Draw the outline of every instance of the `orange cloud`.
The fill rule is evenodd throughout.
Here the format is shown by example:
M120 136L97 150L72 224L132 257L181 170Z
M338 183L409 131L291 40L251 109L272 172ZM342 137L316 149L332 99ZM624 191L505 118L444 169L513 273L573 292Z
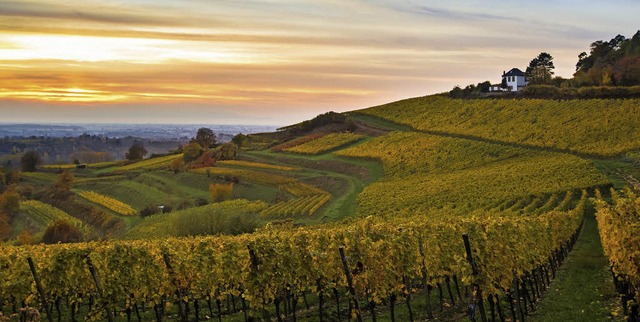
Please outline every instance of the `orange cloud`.
M0 12L0 106L16 119L28 117L57 118L61 115L73 119L92 116L119 119L118 112L134 109L147 112L157 108L154 117L176 119L175 109L180 109L183 119L215 113L236 117L252 115L265 121L286 122L281 115L269 117L268 112L281 111L293 121L329 110L347 110L407 97L443 91L453 87L488 80L497 82L502 71L514 67L524 68L528 61L542 50L550 52L556 57L556 74L566 76L572 74L576 54L584 50L606 30L611 36L627 30L611 30L610 24L622 28L637 28L633 9L640 9L640 5L626 2L613 21L601 14L623 6L615 1L606 5L588 1L579 8L570 8L573 15L567 15L563 4L546 4L544 15L534 3L484 2L482 7L456 3L422 6L416 2L381 1L313 1L299 0L261 1L106 1L92 0L65 2L46 0L3 1ZM17 104L34 113L10 108ZM591 21L589 26L580 25L579 21Z

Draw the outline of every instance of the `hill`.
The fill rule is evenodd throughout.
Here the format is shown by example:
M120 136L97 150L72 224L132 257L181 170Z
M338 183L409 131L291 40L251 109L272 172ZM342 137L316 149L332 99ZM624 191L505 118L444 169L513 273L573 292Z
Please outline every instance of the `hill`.
M453 99L436 95L408 99L356 111L354 113L374 116L413 127L417 130L434 134L449 135L488 140L497 143L508 143L530 147L539 147L561 152L568 152L590 156L609 157L640 149L640 103L640 99L601 99L581 100L577 99L560 101L540 99Z
M103 318L115 311L130 317L136 311L146 319L168 315L194 320L208 311L208 317L283 319L296 317L337 319L360 315L409 320L435 316L439 320L461 320L462 303L477 302L478 314L508 315L512 320L536 306L577 240L584 220L590 220L590 238L596 238L589 197L607 198L609 187L621 187L639 174L640 126L639 100L579 100L507 99L457 100L436 95L410 99L343 114L332 113L273 132L247 136L237 158L197 168L173 166L184 157L177 154L130 163L67 169L76 176L69 190L56 187L61 169L45 168L33 173L24 173L14 190L48 205L43 215L31 209L38 203L27 202L28 208L11 211L15 219L41 229L52 218L65 218L109 241L62 245L0 246L0 279L10 282L0 288L0 308L6 313L14 300L37 307L36 298L69 303L63 314L84 314ZM47 293L35 295L26 258L33 257ZM104 293L98 291L86 271L87 253L104 284ZM607 237L607 251L615 254L616 234ZM105 307L85 305L86 295L105 303ZM470 240L468 255L461 237L464 232ZM142 306L155 307L154 312L139 312ZM75 279L60 278L62 270ZM475 295L462 298L465 288ZM603 285L609 275L599 274ZM223 199L218 198L225 191L232 191Z

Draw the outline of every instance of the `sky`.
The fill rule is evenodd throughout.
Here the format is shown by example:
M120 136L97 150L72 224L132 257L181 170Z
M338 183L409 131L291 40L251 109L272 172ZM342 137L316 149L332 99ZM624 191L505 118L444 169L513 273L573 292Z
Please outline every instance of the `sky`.
M619 34L631 37L640 27L640 0L579 1L522 1L280 0L101 0L34 0L0 1L0 122L57 123L177 123L283 125L295 123L328 111L340 112L368 107L402 99L447 91L457 85L463 86L488 80L497 84L503 71L516 67L524 70L530 61L541 52L549 52L554 58L556 76L570 77L574 71L578 53L589 50L589 44L597 40L608 40Z

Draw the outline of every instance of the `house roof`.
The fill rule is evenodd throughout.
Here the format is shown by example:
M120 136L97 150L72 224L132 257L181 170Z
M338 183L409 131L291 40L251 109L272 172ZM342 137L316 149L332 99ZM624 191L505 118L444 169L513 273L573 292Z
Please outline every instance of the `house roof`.
M504 76L526 76L526 74L519 69L517 68L512 68L510 71L505 74L502 75Z

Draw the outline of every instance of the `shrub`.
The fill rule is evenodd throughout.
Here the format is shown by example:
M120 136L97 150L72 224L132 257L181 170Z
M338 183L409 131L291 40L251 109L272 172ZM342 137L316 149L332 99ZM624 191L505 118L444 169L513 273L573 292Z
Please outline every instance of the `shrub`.
M228 200L232 198L233 194L233 183L227 184L218 183L214 183L209 185L210 192L211 194L211 198L213 202L218 202Z
M148 205L148 206L141 210L140 211L140 216L143 217L147 217L158 213L160 210L157 205Z
M559 88L554 86L548 85L528 85L523 90L523 95L534 98L556 98L559 93Z
M64 220L56 220L49 225L46 229L42 238L42 241L47 244L62 243L80 242L84 239L82 232L78 228Z
M28 151L24 153L24 154L21 158L20 163L21 161L21 168L23 172L34 172L36 171L36 167L42 163L42 161L40 155L35 151Z

